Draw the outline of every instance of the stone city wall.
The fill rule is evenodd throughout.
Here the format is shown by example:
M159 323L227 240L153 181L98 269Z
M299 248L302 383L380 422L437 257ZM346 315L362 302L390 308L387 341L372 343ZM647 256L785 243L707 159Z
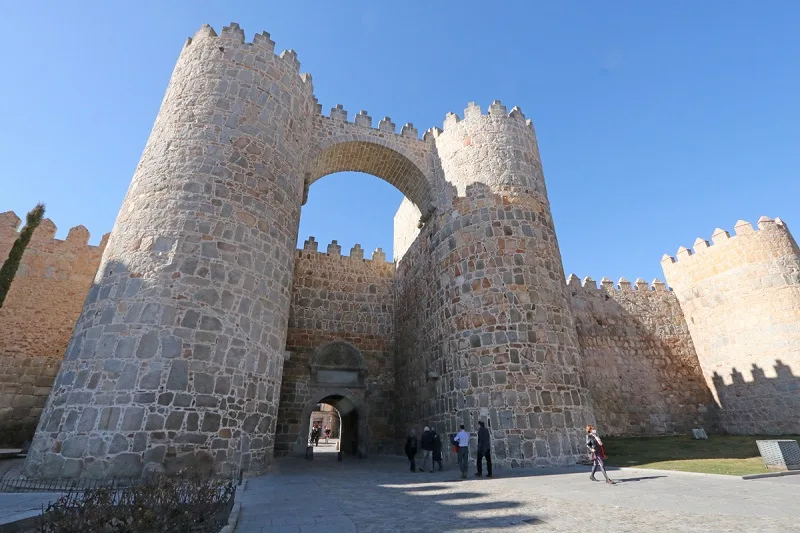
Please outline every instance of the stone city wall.
M82 226L73 227L65 240L55 239L56 227L50 219L44 219L35 232L26 249L8 295L0 311L0 444L18 444L31 438L58 371L72 332L100 261L106 237L101 242L100 246L88 246L89 232ZM16 238L21 221L13 212L0 213L0 265L5 261Z
M425 226L397 264L394 292L395 304L395 344L394 348L396 389L395 410L397 414L396 440L400 445L398 452L402 452L402 445L405 437L413 427L420 436L423 426L431 426L441 434L452 432L460 423L456 413L457 406L453 398L445 396L452 386L452 380L441 380L452 363L444 354L437 334L439 317L437 310L442 304L433 272L434 264L430 237L433 231L433 224ZM474 400L466 399L470 406ZM395 222L396 233L398 218Z
M394 264L386 261L385 254L379 249L372 254L371 259L364 259L364 253L358 244L351 249L349 257L341 255L341 248L334 240L327 248L327 252L319 252L312 236L297 253L286 349L289 353L284 366L277 425L276 453L284 454L293 452L307 420L302 420L309 407L316 404L327 389L313 387L310 367L315 350L324 344L333 341L347 341L360 351L367 368L365 388L348 389L347 393L363 401L366 411L357 415L366 417L369 453L383 453L393 449L394 423L392 408L394 400L393 331L394 304L392 290L394 278Z
M749 222L737 221L733 237L725 230L717 229L712 236L713 245L701 238L696 239L692 251L681 246L676 257L664 256L662 264L668 283L673 287L687 321L707 383L714 393L720 405L721 425L725 431L737 434L800 434L800 295L800 251L786 224L780 220L761 217L756 231Z
M654 279L652 287L639 278L633 285L622 277L616 286L604 277L598 289L595 281L587 277L583 284L573 275L568 280L568 291L583 357L585 377L592 398L599 431L604 435L651 436L685 433L696 427L714 428L714 408L713 399L703 377L687 325L674 293L667 290L663 282Z

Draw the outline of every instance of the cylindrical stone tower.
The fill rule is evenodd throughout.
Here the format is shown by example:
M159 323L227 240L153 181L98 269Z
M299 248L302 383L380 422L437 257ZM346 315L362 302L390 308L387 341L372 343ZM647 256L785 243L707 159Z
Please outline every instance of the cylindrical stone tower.
M271 457L282 371L295 248L303 189L302 172L314 102L310 78L299 75L299 64L292 50L275 57L268 34L256 35L253 43L244 43L244 32L234 23L218 36L207 25L185 43L151 134L111 234L103 258L41 420L26 465L26 473L37 478L135 476L146 470L213 470L220 472L262 473Z
M594 421L588 401L588 391L580 375L579 347L566 293L564 273L545 186L534 128L517 107L509 113L497 100L490 107L488 115L482 115L479 107L470 103L463 120L450 113L435 141L445 182L455 188L452 212L443 214L436 237L435 268L444 299L440 314L444 350L449 352L452 365L442 382L453 386L446 394L468 430L476 431L478 419L486 420L491 432L494 460L507 466L557 465L572 464L583 451L582 425Z
M736 434L775 435L800 433L800 272L800 248L783 220L763 217L757 223L757 231L749 222L737 221L733 237L724 229L715 229L711 243L701 237L696 240L692 251L681 246L676 257L664 256L662 265L667 281L674 290L686 319L706 381L719 405L720 424L725 432Z

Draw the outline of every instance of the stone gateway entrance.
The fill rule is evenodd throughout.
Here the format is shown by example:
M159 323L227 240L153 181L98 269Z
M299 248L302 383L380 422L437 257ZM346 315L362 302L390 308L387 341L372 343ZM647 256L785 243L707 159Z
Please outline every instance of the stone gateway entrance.
M407 430L429 425L442 434L455 433L460 423L474 433L479 420L489 420L495 464L508 467L574 464L583 454L583 426L596 421L588 389L597 390L598 413L621 430L647 434L689 430L715 411L702 376L720 365L701 366L691 339L699 334L706 359L720 342L702 311L706 298L692 304L692 264L700 264L697 277L712 271L700 259L716 257L713 247L694 261L688 249L664 261L665 269L681 287L676 296L661 284L601 282L565 280L534 127L520 109L493 102L486 112L471 102L461 116L448 112L442 126L420 134L409 122L399 130L388 116L377 123L363 110L351 121L341 105L324 114L293 50L277 54L266 32L245 43L243 30L233 23L218 34L206 25L185 42L152 130L111 233L36 430L25 467L27 476L40 478L130 476L153 470L173 471L198 463L222 473L265 473L275 455L295 453L306 444L310 413L318 403L328 403L341 412L347 451L357 456L400 452ZM301 208L315 179L346 169L370 173L393 184L406 196L395 217L395 258L390 263L380 248L367 256L357 243L346 255L335 240L322 250L312 236L296 251ZM783 221L763 219L757 232L739 225L725 269L742 261L763 261L747 272L771 276L747 294L748 302L762 297L766 287L781 289L782 307L800 309L799 251ZM640 407L636 395L616 394L631 369L655 396L647 405L649 421L626 414ZM786 365L800 363L798 315L774 334ZM698 323L688 328L678 303L695 305ZM772 414L795 413L799 405L781 397ZM31 403L0 395L22 418ZM725 306L738 307L737 290L729 290ZM763 368L770 357L741 353Z
M377 405L373 433L382 435L381 449L388 451L410 424L432 423L447 431L464 422L471 430L482 415L494 417L495 443L507 450L508 463L573 464L580 451L580 427L592 418L586 389L579 378L578 344L572 321L533 128L520 111L495 102L486 114L471 104L463 119L449 113L442 129L430 129L421 140L412 124L399 131L388 116L375 127L364 110L351 123L341 106L322 117L309 75L301 74L294 51L274 55L274 43L263 33L247 44L237 24L217 34L208 26L201 29L183 48L151 134L114 227L31 448L26 470L33 476L75 475L96 477L189 459L199 453L212 454L218 472L265 472L275 451L297 442L301 412L328 395L310 399L298 375L309 352L326 341L342 339L375 356L366 362L364 405ZM397 273L378 251L369 264L358 247L343 258L335 242L321 255L311 239L300 253L295 251L301 206L313 179L342 170L370 172L396 185L409 201L397 218L404 220L395 233L410 243ZM560 412L523 436L514 421L529 416L540 412ZM321 365L316 371L316 386L355 377ZM546 406L537 390L551 390L560 400ZM379 446L378 440L359 436L359 446ZM280 417L300 401L298 416ZM331 302L329 317L318 314Z
M353 396L345 390L329 390L319 393L326 395L318 401L309 404L303 412L305 422L302 426L295 445L294 454L298 456L304 455L311 430L309 422L310 416L316 405L321 403L333 406L341 416L340 439L340 449L344 455L360 458L366 457L368 453L368 433L364 408L363 400Z
M335 408L341 417L342 431L341 449L344 454L365 458L369 452L369 411L366 403L368 367L360 351L353 345L344 341L333 341L317 347L306 367L306 375L291 373L291 379L285 379L278 415L279 437L276 446L276 454L291 452L297 455L304 455L310 432L310 416L318 404L328 404Z

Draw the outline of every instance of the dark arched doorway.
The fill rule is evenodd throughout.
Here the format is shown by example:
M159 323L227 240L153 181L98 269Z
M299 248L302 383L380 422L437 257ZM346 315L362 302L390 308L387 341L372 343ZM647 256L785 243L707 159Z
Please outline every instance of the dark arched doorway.
M312 424L312 415L317 409L319 404L329 405L337 411L340 418L339 439L340 449L344 457L356 457L361 458L366 457L368 449L368 439L366 421L366 415L362 399L348 391L341 389L333 389L316 392L305 408L302 416L303 424L301 428L297 450L305 450L311 434Z

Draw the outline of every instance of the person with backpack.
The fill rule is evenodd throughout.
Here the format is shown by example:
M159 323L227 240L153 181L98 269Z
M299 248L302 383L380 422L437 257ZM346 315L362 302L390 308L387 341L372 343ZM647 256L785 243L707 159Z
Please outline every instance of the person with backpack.
M416 431L412 428L409 433L406 440L405 444L404 451L410 463L410 472L416 472L415 457L417 453L418 449L418 444L415 432Z
M442 443L440 435L432 428L433 438L433 455L432 457L433 463L438 463L438 469L440 472L443 470L442 459Z
M591 481L600 481L595 478L595 474L599 466L607 484L617 484L609 478L604 468L604 464L605 454L602 442L595 429L592 425L587 425L586 428L587 433L586 438L586 445L589 450L591 458L593 462L593 466L590 478Z
M422 463L420 469L421 473L425 471L429 459L431 463L431 468L430 472L433 473L433 462L432 458L433 448L433 434L428 426L425 426L420 441L420 447L422 451Z

